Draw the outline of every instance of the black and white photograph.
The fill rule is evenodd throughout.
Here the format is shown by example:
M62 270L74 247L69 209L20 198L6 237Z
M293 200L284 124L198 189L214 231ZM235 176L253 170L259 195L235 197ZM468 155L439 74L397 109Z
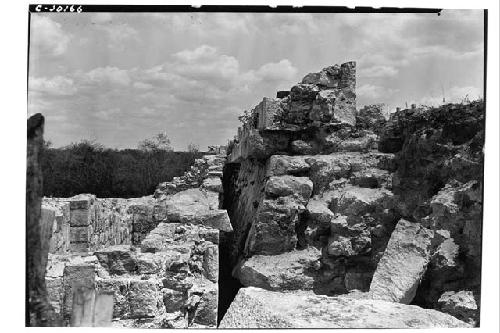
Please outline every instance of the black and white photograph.
M498 282L498 141L498 104L498 72L498 42L490 45L491 23L498 30L498 15L484 1L423 5L410 5L369 7L365 4L244 5L94 4L25 4L23 13L26 26L24 62L26 69L23 106L18 110L28 135L17 148L25 158L17 167L26 178L15 186L25 189L26 199L15 215L24 252L16 255L26 273L15 275L25 290L24 327L101 327L125 329L393 329L498 328ZM26 222L19 221L21 207L26 207Z

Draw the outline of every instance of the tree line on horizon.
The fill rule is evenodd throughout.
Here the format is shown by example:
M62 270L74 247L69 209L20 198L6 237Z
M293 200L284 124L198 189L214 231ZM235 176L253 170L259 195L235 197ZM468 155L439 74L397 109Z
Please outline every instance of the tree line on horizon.
M139 142L137 149L124 149L120 150L105 147L96 141L84 140L59 148L51 148L50 142L45 142L41 157L41 165L43 176L43 195L49 197L70 197L82 193L89 193L94 194L98 197L119 197L124 198L139 197L153 194L159 183L172 180L173 177L182 175L194 162L195 158L200 158L203 154L196 145L190 144L186 152L174 152L170 145L170 141L165 133L160 133L153 137Z

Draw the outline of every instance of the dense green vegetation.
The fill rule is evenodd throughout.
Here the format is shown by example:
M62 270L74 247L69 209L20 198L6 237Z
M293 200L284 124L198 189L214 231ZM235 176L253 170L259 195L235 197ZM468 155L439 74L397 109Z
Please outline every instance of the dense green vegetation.
M119 150L106 148L99 144L85 140L62 148L54 149L46 146L42 153L41 160L44 182L43 186L44 196L61 197L67 197L82 193L92 193L99 197L138 197L152 194L159 183L170 180L175 176L180 176L194 163L194 159L201 157L201 153L194 150L187 152L178 152L162 149L131 149Z

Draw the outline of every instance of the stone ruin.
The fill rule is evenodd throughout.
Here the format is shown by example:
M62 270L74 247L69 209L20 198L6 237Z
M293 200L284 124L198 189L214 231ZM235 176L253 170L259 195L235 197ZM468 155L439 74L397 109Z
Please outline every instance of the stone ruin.
M219 325L226 328L277 327L328 328L417 327L461 326L478 324L479 317L482 190L482 147L484 140L484 104L448 105L432 110L413 108L397 112L388 119L384 118L383 105L372 105L356 110L355 63L349 62L306 75L300 83L272 98L265 98L249 114L228 148L228 160L224 170L224 206L228 211L234 230L231 243L220 251L230 253L231 275L243 285ZM244 309L257 309L249 315ZM456 317L445 317L439 310ZM419 316L416 311L427 311Z
M42 215L43 223L52 226L52 233L46 277L46 283L50 302L56 313L62 317L67 326L70 322L73 310L73 296L76 290L84 288L114 295L112 325L116 327L159 328L217 327L219 251L219 231L232 231L226 211L219 208L219 193L223 187L214 185L221 182L220 178L225 157L218 155L208 155L196 161L195 165L182 178L184 183L173 181L180 186L160 184L154 196L133 199L97 198L89 193L69 198L43 198Z
M272 98L265 98L247 115L234 140L200 159L182 176L159 185L152 196L130 199L101 199L87 194L65 199L44 198L42 208L42 221L52 227L46 281L50 303L68 325L72 313L73 293L79 288L88 288L113 295L113 326L147 328L336 328L466 327L479 325L484 124L484 104L448 105L429 110L414 108L398 111L386 119L380 104L356 109L356 64L349 62L306 75L300 83Z

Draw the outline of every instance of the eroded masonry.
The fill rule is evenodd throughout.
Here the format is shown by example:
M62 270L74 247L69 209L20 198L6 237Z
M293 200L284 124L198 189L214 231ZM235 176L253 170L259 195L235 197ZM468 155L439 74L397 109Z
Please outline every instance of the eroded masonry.
M398 111L386 119L379 104L356 109L356 67L353 61L306 75L300 83L272 98L265 98L248 115L227 148L213 147L213 154L198 160L185 175L159 185L153 196L133 199L101 199L87 194L65 199L45 198L42 207L42 220L52 227L46 281L50 303L69 325L74 311L74 290L85 288L113 295L113 326L132 327L314 328L464 327L479 325L484 125L484 103L451 104L431 109L414 107Z

